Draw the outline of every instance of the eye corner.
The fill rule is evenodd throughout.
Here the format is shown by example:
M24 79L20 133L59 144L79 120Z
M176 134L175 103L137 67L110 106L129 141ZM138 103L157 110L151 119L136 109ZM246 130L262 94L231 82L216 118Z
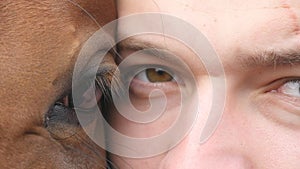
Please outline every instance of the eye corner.
M274 81L268 85L267 90L265 90L264 94L271 94L270 96L277 99L277 101L283 101L295 104L300 104L300 78L298 77L289 77L285 78L282 78Z

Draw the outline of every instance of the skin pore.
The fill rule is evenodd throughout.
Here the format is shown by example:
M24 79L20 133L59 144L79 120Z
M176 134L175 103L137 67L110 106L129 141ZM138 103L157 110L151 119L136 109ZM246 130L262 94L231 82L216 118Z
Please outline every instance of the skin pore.
M200 116L196 121L194 126L189 133L176 147L165 153L150 158L128 158L110 154L110 159L118 168L171 169L233 168L240 169L297 169L300 165L298 158L300 154L300 84L299 80L300 56L300 2L296 0L269 0L263 1L255 0L246 2L237 0L217 1L176 0L171 2L167 0L118 0L118 17L147 12L161 12L178 17L190 23L202 32L212 44L219 56L223 64L226 76L226 101L222 118L216 130L208 141L203 144L199 144L200 133L204 126L203 120L209 111L212 90L208 75L203 65L195 62L196 56L183 45L173 39L152 35L145 35L131 37L120 44L119 51L123 59L135 52L150 46L160 49L166 49L180 57L191 69L196 76L198 84L201 109ZM122 133L130 136L146 138L157 134L170 126L177 113L176 100L173 96L177 91L172 81L161 81L154 83L150 81L147 72L143 72L136 77L131 86L132 101L134 105L141 109L147 105L147 99L141 100L142 96L147 96L152 89L159 88L167 92L167 97L170 101L164 115L156 121L146 124L138 124L130 121L119 115L117 111L111 115L111 123L114 128ZM125 31L120 23L118 27L119 34ZM221 78L219 74L214 74L212 78ZM139 57L147 58L148 54L143 54Z
M53 108L54 103L59 100L71 90L71 83L72 73L77 56L82 46L89 37L102 26L116 18L115 4L113 0L47 0L43 1L11 0L2 0L0 4L0 35L1 39L0 46L0 94L1 98L0 107L0 168L47 168L52 169L57 168L61 169L78 168L106 168L105 151L92 142L83 131L71 111L57 108ZM65 106L69 104L65 99Z

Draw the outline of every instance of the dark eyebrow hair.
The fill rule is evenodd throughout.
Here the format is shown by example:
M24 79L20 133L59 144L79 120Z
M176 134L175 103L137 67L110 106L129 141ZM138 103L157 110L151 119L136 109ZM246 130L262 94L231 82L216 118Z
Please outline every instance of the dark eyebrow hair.
M159 49L166 50L166 48L161 47L163 46L157 45L155 44L147 41L141 40L134 38L129 38L124 40L119 43L118 44L117 48L119 49L117 50L122 50L126 49L133 50L140 50L152 48L153 49Z
M279 66L292 66L300 64L300 50L266 50L264 51L256 51L249 55L250 54L243 55L243 54L237 57L239 61L239 63L242 63L242 66L247 68L252 67L273 67L275 68Z
M275 68L279 66L289 66L300 65L300 48L299 50L295 50L285 49L286 50L278 49L276 49L271 50L259 50L252 52L247 51L247 53L242 53L237 56L236 55L236 59L240 64L242 68L248 69L259 67L273 67ZM118 44L118 49L121 50L125 49L134 50L140 50L152 48L158 49L169 50L158 44L156 44L151 42L138 39L134 38L128 38Z
M117 46L118 51L126 49L126 50L141 51L146 54L147 54L158 57L159 58L175 65L181 65L180 60L176 59L170 50L159 45L146 41L133 38L128 38L128 39L121 41Z

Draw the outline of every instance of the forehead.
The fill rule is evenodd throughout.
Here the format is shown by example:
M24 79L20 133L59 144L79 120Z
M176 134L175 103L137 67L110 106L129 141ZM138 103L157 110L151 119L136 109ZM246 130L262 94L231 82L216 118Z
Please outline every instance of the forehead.
M223 35L228 35L228 36L234 32L235 35L230 37L236 37L245 32L253 32L256 36L258 32L265 34L276 31L279 36L283 34L294 33L300 34L300 0L266 0L262 1L258 0L247 1L233 0L220 1L220 0L203 1L195 0L176 0L172 1L158 0L146 0L142 2L137 0L125 0L119 2L119 13L121 16L129 13L150 12L162 12L171 14L186 20L205 32L214 32L214 34L219 33ZM282 29L288 31L283 33Z
M124 0L119 2L118 12L120 16L123 16L134 13L153 12L161 12L170 14L176 16L185 20L197 27L210 40L217 51L222 57L236 55L238 54L231 52L244 51L251 52L251 50L278 49L283 48L300 49L300 0L266 0L262 1L258 0L247 1L233 0L228 0L224 1L216 0L207 1L203 0L176 0L172 1L164 0L146 0L142 2L137 0ZM120 30L122 33L122 26L119 26Z
M133 0L118 1L119 11L120 16L130 13L149 12L158 12L169 13L182 18L198 26L203 26L204 23L208 24L210 22L216 23L221 21L221 23L229 20L226 19L233 19L237 21L240 19L250 24L256 21L261 21L267 19L274 19L280 17L288 17L299 23L300 7L300 1L296 0L266 0L262 1L256 0L249 1L231 0L219 1L221 0L213 0L209 1L201 0L176 0L172 1L164 0L147 0L143 1ZM260 20L250 20L255 18ZM239 21L234 23L239 24Z

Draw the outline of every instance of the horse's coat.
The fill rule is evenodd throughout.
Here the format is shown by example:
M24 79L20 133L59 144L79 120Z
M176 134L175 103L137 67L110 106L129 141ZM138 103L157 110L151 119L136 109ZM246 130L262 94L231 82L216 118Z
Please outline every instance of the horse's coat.
M84 133L80 127L76 123L65 126L66 130L76 133L66 138L54 137L49 131L54 132L58 131L53 125L61 124L64 118L57 118L61 120L50 119L52 127L50 130L45 123L45 115L55 102L70 90L72 72L76 58L81 47L90 35L99 29L99 25L103 25L115 19L116 15L115 5L113 0L47 0L41 1L35 0L31 1L25 0L1 0L0 5L0 98L0 168L102 168L105 164L105 155L104 150L94 144ZM66 117L70 117L72 122L72 115L64 114L69 112L58 113L61 111L56 111L56 116Z

